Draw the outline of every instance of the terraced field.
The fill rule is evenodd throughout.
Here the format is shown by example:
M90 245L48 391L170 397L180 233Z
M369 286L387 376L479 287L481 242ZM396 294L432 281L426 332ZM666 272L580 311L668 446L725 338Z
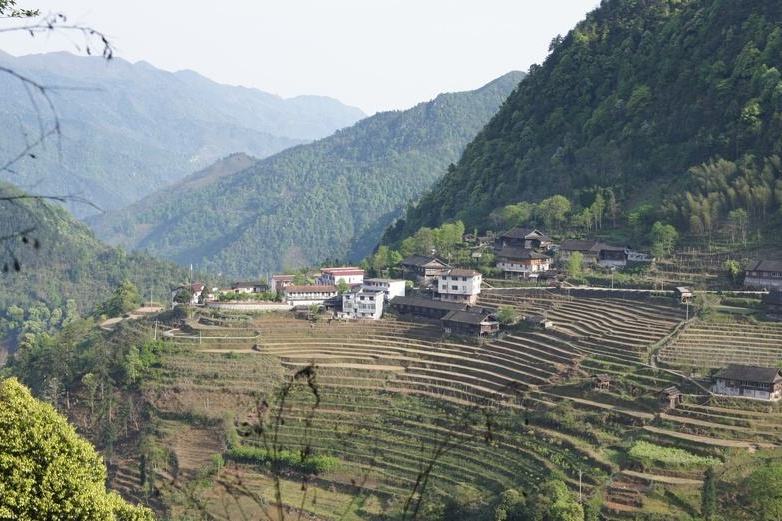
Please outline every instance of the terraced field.
M661 447L680 446L694 453L724 458L727 452L781 444L778 434L782 412L748 411L743 405L710 399L693 381L650 364L653 348L674 331L684 314L667 300L638 301L585 298L546 291L485 290L480 303L486 306L512 305L524 313L545 314L555 325L547 331L516 331L484 344L444 339L437 324L391 319L374 322L306 322L281 313L254 317L222 313L198 317L166 337L169 350L144 388L144 395L166 424L159 429L158 442L169 448L183 470L172 482L185 480L229 445L225 424L253 423L259 403L266 398L274 405L274 393L292 372L314 364L319 401L315 410L312 389L299 383L286 398L279 443L286 448L338 457L339 466L309 482L310 496L287 485L287 504L329 520L344 498L363 498L346 506L349 519L372 519L373 513L397 511L421 477L422 462L433 461L428 493L449 495L461 484L477 485L489 495L514 487L530 491L550 477L561 479L577 490L580 482L585 495L602 493L607 516L620 517L644 511L680 512L685 503L697 508L697 489L702 469L671 469L662 464L640 467L623 456L635 440L647 440ZM226 513L274 500L271 482L263 468L232 462L201 497L210 513L222 520ZM657 400L659 390L676 384L687 394L682 407L662 412ZM264 433L256 429L239 440L244 447L264 447ZM235 480L255 484L254 494L225 494ZM607 374L612 382L607 390L593 390L592 375ZM659 493L670 488L673 494L685 492L676 502ZM181 494L181 488L162 487L166 494ZM436 458L431 455L442 446L449 448Z
M782 359L782 324L773 323L709 322L698 321L687 326L674 342L662 349L659 355L660 360L672 366L687 368L718 368L730 363L767 366L776 366Z

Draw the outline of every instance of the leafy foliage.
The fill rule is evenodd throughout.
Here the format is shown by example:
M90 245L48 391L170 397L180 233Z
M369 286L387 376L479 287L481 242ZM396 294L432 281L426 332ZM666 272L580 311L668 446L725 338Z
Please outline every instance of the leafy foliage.
M641 440L636 442L628 452L629 457L641 463L645 466L652 466L656 463L681 468L689 468L695 466L711 466L721 463L715 458L696 455L682 449L671 447L664 447L656 445L646 441Z
M102 460L90 444L80 437L72 427L51 406L35 400L27 389L13 379L0 381L0 476L0 519L63 519L93 521L152 521L152 512L144 508L131 506L113 492L107 492L105 487L106 473Z
M387 234L384 243L396 243L419 228L461 218L468 227L485 225L487 217L496 209L520 201L536 201L556 193L571 195L596 186L612 187L616 201L605 200L606 210L622 201L629 215L647 201L651 205L634 216L635 222L652 211L652 221L641 222L646 231L654 220L668 221L680 228L706 234L727 218L729 210L741 208L757 223L779 207L780 173L778 156L782 151L778 137L782 128L782 29L778 28L782 5L772 0L750 0L745 2L658 0L646 1L612 0L603 2L556 45L543 65L535 66L488 125L466 149L458 164ZM513 212L504 211L504 217L514 219Z
M251 168L186 191L172 189L96 221L98 236L138 249L144 249L183 264L193 263L203 269L235 276L255 276L277 270L317 264L326 259L361 260L373 250L382 231L402 210L405 204L429 188L450 162L456 160L466 144L492 116L505 98L522 77L521 73L510 73L475 91L446 94L407 110L377 114L320 141L290 149L259 162Z
M168 298L170 287L186 279L185 271L170 263L159 261L144 253L129 254L121 249L109 247L97 240L86 226L74 220L66 211L55 205L32 199L19 199L12 205L0 205L0 236L28 228L34 229L29 234L40 242L40 249L33 249L24 244L21 237L9 243L13 256L19 260L21 270L0 275L4 289L0 293L0 339L9 332L15 332L17 337L26 332L42 332L93 310L99 303L107 300L115 289L126 281L130 281L145 297L163 301ZM22 193L4 184L0 184L3 193L11 195Z

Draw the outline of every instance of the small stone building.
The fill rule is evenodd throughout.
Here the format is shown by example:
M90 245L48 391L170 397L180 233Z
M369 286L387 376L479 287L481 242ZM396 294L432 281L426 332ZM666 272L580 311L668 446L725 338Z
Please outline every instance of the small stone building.
M674 386L669 386L661 391L659 394L659 402L661 407L665 409L674 409L681 403L682 399L682 394L678 387Z

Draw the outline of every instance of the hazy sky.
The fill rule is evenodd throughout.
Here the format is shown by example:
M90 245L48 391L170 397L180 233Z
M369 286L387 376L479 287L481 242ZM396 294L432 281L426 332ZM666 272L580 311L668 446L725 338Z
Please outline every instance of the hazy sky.
M119 56L132 61L144 60L166 70L192 69L218 82L254 87L286 97L302 94L330 95L370 113L380 110L401 109L432 98L439 92L473 89L510 70L525 70L533 63L539 63L546 57L549 41L557 34L564 34L600 1L594 0L217 0L18 0L20 6L68 14L70 22L88 24L110 35ZM60 37L38 39L1 33L0 49L16 55L57 50L74 50L73 43Z

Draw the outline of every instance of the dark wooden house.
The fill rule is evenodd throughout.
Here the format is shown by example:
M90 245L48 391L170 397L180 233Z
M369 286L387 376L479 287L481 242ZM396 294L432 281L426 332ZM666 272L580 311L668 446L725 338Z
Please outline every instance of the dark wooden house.
M745 271L745 278L744 283L746 287L757 289L782 290L782 261L770 260L762 260L754 263Z
M431 256L412 255L402 260L400 264L402 268L404 278L415 281L423 285L430 283L437 277L446 273L451 267L445 262L437 257Z
M427 318L437 319L441 319L449 313L453 311L461 311L466 310L468 306L466 303L450 302L443 301L420 297L406 296L397 296L390 300L390 308L397 313L401 315L410 315Z
M720 395L752 398L761 400L774 401L782 399L782 375L778 368L730 364L715 374L712 392Z
M495 315L484 310L471 308L466 310L455 310L450 312L442 318L442 324L445 333L468 336L484 337L493 336L498 333L500 328L499 323Z
M505 248L540 249L548 249L553 243L552 239L542 232L533 228L516 227L500 234L495 241L495 248L498 250Z
M782 290L773 290L763 297L762 301L763 309L768 317L778 320L782 320Z

